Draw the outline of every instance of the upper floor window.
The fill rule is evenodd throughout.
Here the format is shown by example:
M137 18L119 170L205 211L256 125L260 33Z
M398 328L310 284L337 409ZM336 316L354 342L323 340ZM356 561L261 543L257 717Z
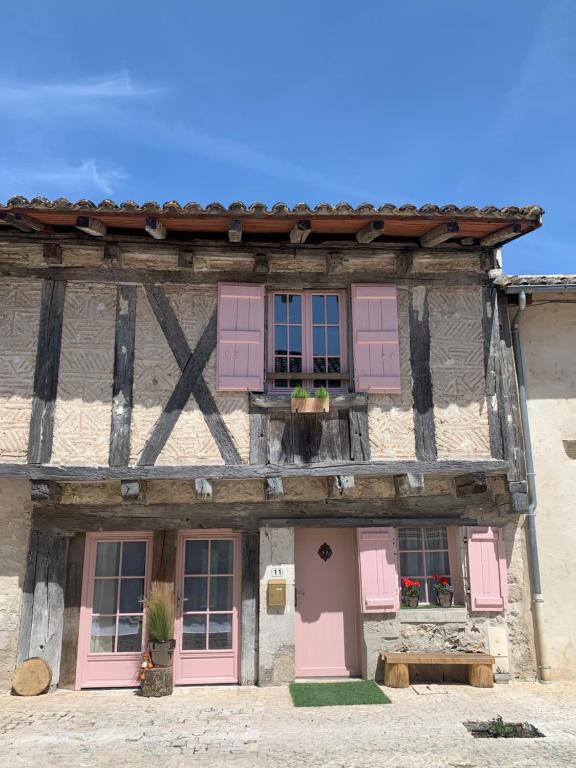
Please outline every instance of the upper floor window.
M291 389L300 384L312 391L320 386L333 390L342 390L347 383L346 336L346 317L345 294L339 291L322 293L314 291L291 292L277 291L270 294L269 321L270 330L268 370L272 388L278 390Z

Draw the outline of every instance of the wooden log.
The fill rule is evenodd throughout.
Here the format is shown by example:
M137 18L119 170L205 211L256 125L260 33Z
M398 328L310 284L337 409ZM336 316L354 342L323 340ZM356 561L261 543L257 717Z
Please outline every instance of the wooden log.
M301 220L294 224L289 235L290 242L293 244L303 244L307 239L311 231L311 222L308 220Z
M382 234L384 230L384 222L381 220L375 220L369 222L356 233L356 239L358 243L365 244L370 243Z
M43 258L47 265L52 265L62 264L62 250L61 245L57 243L52 242L50 243L43 243Z
M454 237L459 231L459 224L455 221L451 221L440 224L419 238L421 247L426 248L433 247L442 243Z
M52 681L52 673L49 665L44 659L35 657L26 660L17 667L12 679L12 689L14 693L20 696L37 696L47 691Z
M173 693L173 667L155 667L146 671L141 686L141 695L148 698L151 697L155 698L167 696Z
M195 480L195 493L196 497L205 500L212 500L213 496L213 486L212 482L206 479L199 479L201 478Z
M259 531L251 531L243 534L242 539L242 573L241 618L240 681L242 685L257 685L258 655L258 605L259 583Z
M76 228L90 235L97 237L104 237L107 233L107 228L105 224L100 221L90 217L82 216L76 218Z
M80 614L85 547L85 533L78 533L69 539L64 598L64 608L61 659L60 666L59 688L75 690L76 685L76 675L78 650Z
M430 340L429 317L427 294L425 286L419 286L411 289L409 314L410 332L410 360L412 375L412 388L413 414L415 433L415 448L417 459L424 461L435 461L437 456L431 369L430 364Z
M267 499L274 499L282 496L284 492L282 478L278 477L270 477L265 480L265 495Z
M162 240L166 239L167 235L167 229L165 225L158 218L154 217L147 217L145 225L145 231L152 237L157 240Z
M229 222L228 231L228 238L231 243L237 243L241 242L242 238L242 223L240 219L236 219Z
M28 452L28 464L48 463L51 459L52 451L55 402L57 393L66 282L43 282L34 381L34 391L29 431Z
M393 663L385 662L384 679L384 685L388 687L397 688L409 688L409 670L407 664L399 663Z
M0 211L0 223L12 226L21 231L27 233L44 231L46 228L44 224L35 220L29 216L19 213L4 211Z
M481 688L492 688L494 684L493 679L492 664L478 664L470 663L468 667L468 678L470 686Z
M519 236L522 232L522 225L517 222L500 229L480 239L480 246L485 247L491 247L499 245Z
M117 297L115 331L115 348L110 439L109 450L109 466L127 466L130 458L130 438L133 396L136 313L136 305L137 295L135 286L118 285L117 290Z

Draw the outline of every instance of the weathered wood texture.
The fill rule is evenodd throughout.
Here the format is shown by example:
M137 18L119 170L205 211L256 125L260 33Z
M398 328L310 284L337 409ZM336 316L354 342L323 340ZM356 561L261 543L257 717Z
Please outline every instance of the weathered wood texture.
M258 619L259 611L258 606L259 584L259 532L245 532L242 537L241 619L240 680L242 685L257 685L258 633Z
M144 678L141 684L141 696L148 698L156 698L171 695L173 691L173 667L156 667L146 671Z
M30 657L40 657L48 663L52 671L52 684L56 685L59 680L63 627L65 582L66 576L67 538L59 535L33 530L31 534L24 588L31 591L25 592L23 607L18 654L19 663Z
M502 357L500 351L501 340L498 298L498 293L496 287L485 287L483 291L483 324L484 346L484 359L486 394L491 454L493 458L501 459L505 457L504 445L506 438L506 425L504 420L503 407L501 396L501 383L498 378L502 375Z
M129 463L130 453L130 437L133 397L136 312L136 299L137 295L135 286L119 285L117 290L114 372L113 377L113 389L109 460L110 466L125 466Z
M153 544L151 578L151 587L161 591L169 605L174 606L175 602L174 583L175 585L176 560L177 530L162 529L154 532Z
M424 461L434 461L437 457L437 452L434 413L431 369L430 364L430 340L429 313L426 286L419 286L411 290L409 315L410 333L410 358L412 378L413 413L415 432L415 452L418 459Z
M350 445L350 460L353 462L365 462L369 461L371 456L370 449L369 435L368 416L367 406L354 406L349 409L348 417L349 425L348 425ZM343 424L341 428L345 429ZM342 418L340 422L342 425Z
M55 403L57 391L66 282L45 281L43 285L34 382L34 391L29 433L28 462L32 464L48 463L52 454Z
M268 461L268 411L250 401L249 410L249 419L250 439L249 460L251 464L265 465Z
M12 689L14 693L20 696L37 696L47 691L52 681L52 672L50 667L43 658L34 657L22 662L18 667L15 672L12 679Z
M250 393L250 402L251 406L278 411L291 411L291 397L288 395L264 394ZM330 410L341 408L349 408L355 406L366 406L368 402L368 398L366 393L346 393L348 394L334 395L330 395Z
M272 464L298 464L307 465L315 462L346 461L351 460L351 445L349 415L345 410L334 410L327 414L294 414L284 411L270 411L268 431L269 435L268 457ZM357 443L364 445L359 437ZM360 425L359 431L363 429Z
M85 546L85 533L78 533L69 539L64 600L64 608L60 675L58 687L73 690L76 684L76 672L78 649L79 629Z
M174 311L162 289L157 286L147 285L146 292L152 308L181 371L181 375L169 400L145 446L138 463L141 466L151 466L156 462L190 396L194 395L214 439L226 464L241 464L241 458L215 402L214 398L202 375L205 367L216 346L217 323L215 312L211 317L194 350L191 350Z

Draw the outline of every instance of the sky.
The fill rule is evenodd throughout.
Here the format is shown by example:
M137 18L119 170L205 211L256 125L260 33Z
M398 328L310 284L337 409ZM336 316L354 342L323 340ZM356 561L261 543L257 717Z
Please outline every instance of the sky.
M69 0L29 0L24 8L13 2L2 9L2 45L0 49L0 202L14 195L146 201L253 202L385 204L540 205L546 210L541 229L504 247L504 270L510 274L575 273L576 149L576 2L572 0L365 0L355 3L342 0L315 0L303 5L258 0L154 3L144 0L104 0L85 7Z

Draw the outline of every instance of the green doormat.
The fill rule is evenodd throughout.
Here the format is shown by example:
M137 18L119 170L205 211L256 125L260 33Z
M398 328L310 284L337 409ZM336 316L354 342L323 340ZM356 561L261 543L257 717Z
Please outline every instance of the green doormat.
M299 707L312 707L350 705L363 705L386 704L391 702L374 681L365 681L322 683L291 683L289 687L294 706Z

